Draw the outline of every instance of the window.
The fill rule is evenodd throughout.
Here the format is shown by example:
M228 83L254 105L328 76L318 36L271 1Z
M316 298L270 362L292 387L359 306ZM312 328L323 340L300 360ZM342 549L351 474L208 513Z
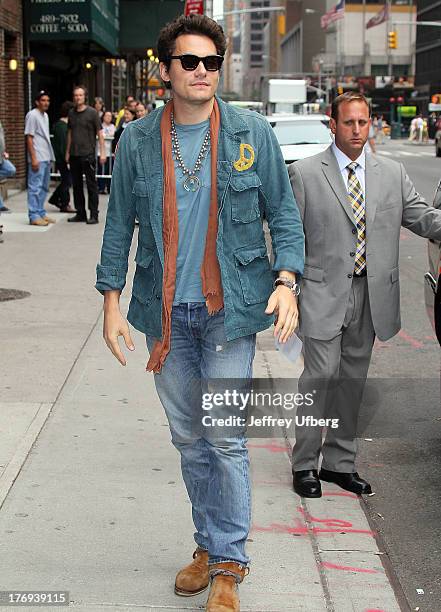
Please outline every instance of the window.
M332 141L327 121L317 120L311 120L303 121L290 122L281 121L277 122L270 121L276 135L279 145L314 144L324 144L331 143Z

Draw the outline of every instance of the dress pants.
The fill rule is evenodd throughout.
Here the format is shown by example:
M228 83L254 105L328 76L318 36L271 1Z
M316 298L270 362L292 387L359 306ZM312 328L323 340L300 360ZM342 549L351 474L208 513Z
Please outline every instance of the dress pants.
M356 442L357 421L375 337L369 301L367 277L354 277L342 330L331 340L320 340L304 336L304 370L299 380L299 392L303 394L312 393L314 397L314 406L299 407L297 411L296 442L293 451L293 471L318 469L320 451L323 457L322 467L330 471L349 473L355 472ZM331 418L338 419L338 428L327 427L326 439L322 442L323 426L299 426L303 418L309 415L318 418Z
M85 200L83 186L83 173L85 176L88 195L88 205L91 217L98 217L98 189L96 175L96 159L94 153L88 156L70 156L70 167L72 178L75 208L79 217L86 218Z

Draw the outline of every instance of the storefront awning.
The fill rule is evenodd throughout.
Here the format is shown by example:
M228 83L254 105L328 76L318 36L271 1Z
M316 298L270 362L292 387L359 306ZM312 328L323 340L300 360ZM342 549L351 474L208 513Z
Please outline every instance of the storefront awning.
M28 40L52 42L57 41L79 41L93 43L114 56L118 53L119 21L119 0L28 0L25 4L25 21Z

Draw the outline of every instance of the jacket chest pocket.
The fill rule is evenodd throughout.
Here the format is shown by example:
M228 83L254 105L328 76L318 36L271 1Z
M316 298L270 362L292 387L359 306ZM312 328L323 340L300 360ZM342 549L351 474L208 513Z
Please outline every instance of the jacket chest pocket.
M273 279L268 258L266 245L258 246L254 246L244 247L234 252L237 272L245 303L250 305L265 302L272 290Z
M232 223L249 223L254 221L260 217L258 190L261 185L261 182L256 172L245 174L233 174L230 181L230 191L232 218Z
M136 203L136 208L137 216L140 221L144 223L149 223L149 205L147 184L145 178L136 178L132 191L133 196L134 195Z
M154 260L153 262L154 254L153 249L149 249L140 244L138 244L135 260L137 265L133 282L132 294L137 298L137 300L146 305L150 303L153 297L155 285Z

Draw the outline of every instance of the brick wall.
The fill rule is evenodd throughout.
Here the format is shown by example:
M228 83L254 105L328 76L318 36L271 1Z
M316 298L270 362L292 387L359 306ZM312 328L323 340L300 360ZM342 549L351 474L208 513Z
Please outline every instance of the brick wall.
M24 188L25 180L25 147L23 134L24 130L25 104L24 93L26 78L23 57L23 39L22 0L3 0L0 5L0 119L6 132L6 147L12 161L17 169L16 185ZM10 71L9 66L9 57L15 57L18 61L17 71Z

